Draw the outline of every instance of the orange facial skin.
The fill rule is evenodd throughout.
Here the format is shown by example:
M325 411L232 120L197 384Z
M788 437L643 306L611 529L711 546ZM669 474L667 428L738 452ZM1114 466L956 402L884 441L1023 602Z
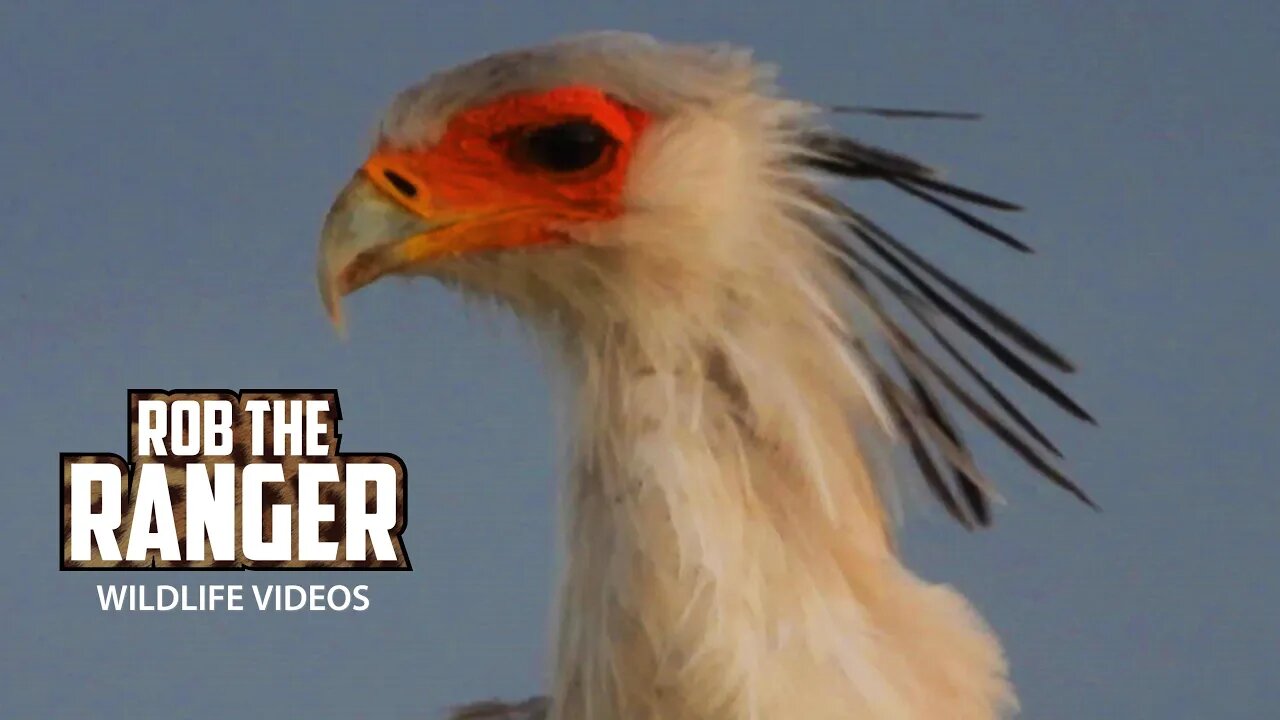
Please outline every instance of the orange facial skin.
M422 239L422 249L405 248L411 256L454 254L476 250L524 247L564 240L560 228L575 222L608 221L623 212L622 195L627 171L636 143L651 119L648 114L588 86L568 86L547 91L512 94L459 113L451 119L439 141L429 148L405 150L382 146L365 162L361 172L376 186L411 212L441 226ZM575 120L587 120L606 130L615 142L590 167L568 173L544 169L521 157L518 142L531 131Z

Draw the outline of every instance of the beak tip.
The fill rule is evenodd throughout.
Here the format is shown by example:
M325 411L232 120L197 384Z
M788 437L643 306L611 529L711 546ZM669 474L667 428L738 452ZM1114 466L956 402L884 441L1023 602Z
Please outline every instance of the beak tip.
M333 277L329 270L327 259L322 253L317 269L317 283L320 297L326 315L339 337L345 340L345 324L342 306L342 292L338 285L337 279Z
M322 299L327 317L337 336L343 341L349 339L342 304L341 294L335 286L327 285L322 290Z
M329 319L335 333L340 341L345 342L349 340L349 335L345 320L339 308L329 314Z

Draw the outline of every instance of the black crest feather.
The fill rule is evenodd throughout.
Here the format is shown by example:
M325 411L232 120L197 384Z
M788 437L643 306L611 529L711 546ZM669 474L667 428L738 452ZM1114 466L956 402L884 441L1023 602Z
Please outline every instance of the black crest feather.
M853 340L857 352L871 369L890 414L932 494L950 515L968 528L990 524L989 496L994 486L981 474L957 425L947 409L949 399L1042 476L1096 509L1088 495L1054 464L1062 454L1049 438L956 341L965 336L1003 369L1075 418L1094 424L1094 418L1051 379L1049 373L1073 373L1075 368L1067 357L1002 310L991 304L861 213L815 189L808 198L830 214L806 216L805 221L821 237L852 292L873 315L883 332L888 359L879 358L862 340ZM1028 245L974 213L981 210L1007 212L1021 210L1017 204L940 180L932 168L911 158L829 132L807 132L799 135L795 160L804 167L850 179L881 181L938 209L976 231L1020 252L1032 252ZM895 117L939 117L973 119L969 114L926 111L893 111L881 108L835 108L840 111ZM938 358L921 344L927 339L940 351ZM915 336L899 317L919 330Z

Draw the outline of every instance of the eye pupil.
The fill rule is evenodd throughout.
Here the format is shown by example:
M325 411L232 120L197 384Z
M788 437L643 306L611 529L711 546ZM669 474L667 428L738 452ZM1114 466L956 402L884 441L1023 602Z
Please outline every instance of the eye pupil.
M588 168L598 161L614 140L603 128L589 121L575 120L532 130L525 135L521 144L524 157L528 162L540 168L554 172L570 172Z

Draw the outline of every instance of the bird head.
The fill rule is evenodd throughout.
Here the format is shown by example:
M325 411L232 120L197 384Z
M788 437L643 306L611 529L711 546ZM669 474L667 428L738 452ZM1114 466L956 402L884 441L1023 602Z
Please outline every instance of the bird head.
M637 34L605 33L570 38L544 47L494 55L432 77L398 95L380 123L373 150L332 206L323 228L319 267L319 285L331 318L341 321L341 298L386 275L429 275L474 292L497 297L535 316L577 317L581 324L630 312L638 302L654 313L659 304L694 304L713 287L727 287L742 270L769 271L768 258L747 247L749 238L761 237L755 212L771 189L760 171L773 162L779 132L806 108L771 97L768 70L757 66L745 52L723 47L668 45Z

